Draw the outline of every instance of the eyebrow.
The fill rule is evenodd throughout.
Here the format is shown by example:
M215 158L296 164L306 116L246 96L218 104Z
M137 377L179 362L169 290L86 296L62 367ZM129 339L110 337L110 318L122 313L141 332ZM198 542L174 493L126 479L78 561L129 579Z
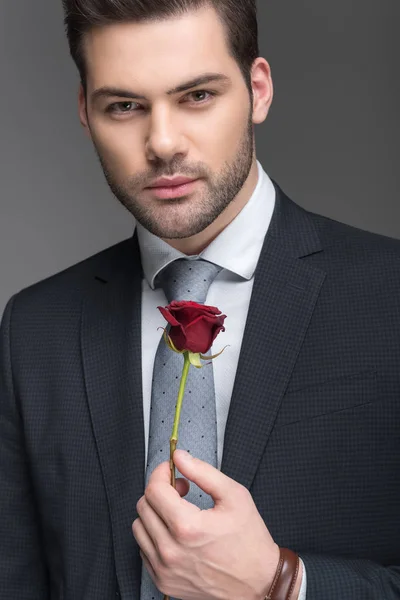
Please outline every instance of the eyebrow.
M171 89L166 92L167 95L174 95L188 90L200 85L207 84L211 82L217 82L230 83L231 79L227 76L221 73L206 73L201 75L200 75ZM92 103L101 98L118 97L139 99L144 100L148 100L145 96L138 94L131 90L113 87L105 86L95 90L91 95Z

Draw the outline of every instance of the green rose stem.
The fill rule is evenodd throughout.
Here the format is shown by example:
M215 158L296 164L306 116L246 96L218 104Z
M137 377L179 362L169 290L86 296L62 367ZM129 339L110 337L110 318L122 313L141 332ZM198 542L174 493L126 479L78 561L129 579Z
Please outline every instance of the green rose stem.
M178 439L178 430L182 405L190 366L189 351L184 351L184 364L180 384L178 395L173 428L170 440L170 458L171 480L171 484L176 490L176 479L175 466L173 460L173 455L177 445Z
M181 378L176 407L173 428L170 440L170 460L171 480L171 484L176 490L176 476L175 467L173 459L173 455L177 445L178 439L178 430L185 389L190 366L189 351L184 351L184 364ZM170 600L170 596L164 595L164 600Z
M190 366L191 364L197 368L203 368L200 358L204 360L211 360L222 354L226 347L223 350L217 354L212 356L204 356L200 353L194 353L188 350L178 350L173 343L165 328L164 330L164 339L171 350L184 355L184 362L178 395L172 433L170 439L170 460L171 484L175 490L176 488L176 477L175 466L173 460L173 455L176 449L178 438L178 430L185 389ZM170 596L164 595L164 600L170 600Z

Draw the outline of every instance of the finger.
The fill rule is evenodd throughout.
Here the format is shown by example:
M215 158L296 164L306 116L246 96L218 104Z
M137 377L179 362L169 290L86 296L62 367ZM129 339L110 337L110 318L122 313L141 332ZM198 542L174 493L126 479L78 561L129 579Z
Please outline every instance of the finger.
M206 493L212 497L216 506L220 504L231 507L237 506L237 502L236 493L239 488L240 484L223 473L218 469L206 462L194 457L189 453L183 450L179 449L174 452L174 462L182 475L189 480L193 482Z
M145 491L145 497L149 504L164 522L170 531L174 532L176 528L176 524L181 522L182 520L189 519L201 511L198 507L182 498L180 493L180 489L175 489L170 483L170 471L169 462L164 462L157 466L152 473ZM178 483L179 486L186 484Z
M140 552L140 553L142 560L152 579L155 585L156 585L156 576L155 572L145 554L141 551Z
M160 549L171 546L174 542L173 538L166 524L148 502L145 496L142 496L137 504L137 510L142 524L147 534L150 538L159 558L160 558Z
M163 483L170 484L171 480L170 461L164 461L155 467L151 473L148 484L157 481L157 483Z
M158 558L157 557L157 553L155 547L140 518L138 518L133 522L132 528L133 534L141 550L144 554L149 562L153 570L155 566L156 568Z
M164 461L154 469L150 476L149 483L154 483L154 481L166 483L171 484L170 480L171 478L170 466L169 462ZM181 496L185 496L188 492L190 488L190 484L187 479L181 478L176 478L176 489Z

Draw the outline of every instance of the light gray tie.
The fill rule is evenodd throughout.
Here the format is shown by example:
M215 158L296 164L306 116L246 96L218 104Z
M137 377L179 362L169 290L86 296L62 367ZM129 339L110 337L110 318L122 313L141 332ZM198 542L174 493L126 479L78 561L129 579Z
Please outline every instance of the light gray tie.
M212 362L200 369L190 366L186 385L179 426L177 448L185 449L196 457L217 467L217 427L213 369ZM154 366L150 418L148 453L145 481L146 486L153 471L161 462L169 460L170 438L172 432L176 403L183 365L183 356L169 349L162 336L157 350ZM169 303L173 300L189 300L204 304L209 287L222 268L202 259L177 259L160 272L155 281L156 287L162 287ZM163 600L163 594L157 589L143 563L141 590L141 600ZM212 498L191 481L190 490L184 498L202 509L212 508L214 504ZM183 477L176 467L176 477Z

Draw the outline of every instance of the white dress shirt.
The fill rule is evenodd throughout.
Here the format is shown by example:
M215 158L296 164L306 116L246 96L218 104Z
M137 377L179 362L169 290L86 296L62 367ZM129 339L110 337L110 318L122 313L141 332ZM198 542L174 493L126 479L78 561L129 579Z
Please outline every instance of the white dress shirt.
M198 256L223 268L210 286L206 299L205 304L218 307L227 317L224 324L227 329L218 335L209 353L216 354L225 346L230 345L213 363L217 421L217 446L218 468L221 468L225 430L248 310L254 281L254 273L275 206L275 189L272 182L257 160L258 174L258 182L250 199L238 215ZM168 302L162 289L154 289L154 281L158 272L175 259L188 257L136 223L144 277L142 283L142 379L145 444L145 466L147 461L151 397L151 388L155 356L162 333L158 328L167 325L157 306L166 306ZM298 600L306 600L306 576L303 564L303 580Z

